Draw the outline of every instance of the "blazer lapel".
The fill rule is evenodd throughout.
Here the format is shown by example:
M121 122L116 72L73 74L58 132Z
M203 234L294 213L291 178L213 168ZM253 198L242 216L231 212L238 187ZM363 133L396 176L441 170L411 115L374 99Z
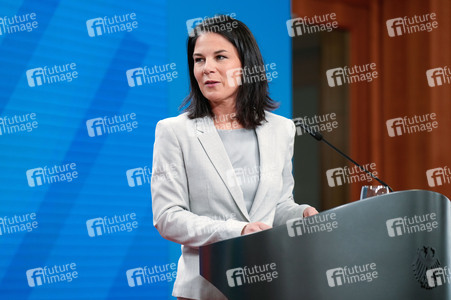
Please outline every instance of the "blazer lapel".
M196 119L196 129L198 133L198 138L204 149L218 173L227 187L240 210L249 222L250 218L245 204L242 191L238 183L238 180L221 139L214 125L213 120L209 117L205 117L200 119Z
M256 193L249 215L253 215L256 210L258 210L260 205L264 202L269 186L271 186L271 181L273 169L272 167L272 157L274 154L274 145L271 140L271 125L267 122L266 122L256 128L256 132L258 143L259 152L260 160L260 178L258 187Z

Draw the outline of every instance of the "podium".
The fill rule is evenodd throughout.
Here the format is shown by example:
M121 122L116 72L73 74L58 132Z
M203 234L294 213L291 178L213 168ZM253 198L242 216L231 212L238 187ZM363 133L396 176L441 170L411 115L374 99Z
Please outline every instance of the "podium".
M308 218L288 220L287 224L264 231L200 247L200 274L220 290L230 300L247 299L281 299L361 299L370 300L405 299L440 300L451 299L451 205L449 199L438 193L420 190L408 190L374 197L341 206Z

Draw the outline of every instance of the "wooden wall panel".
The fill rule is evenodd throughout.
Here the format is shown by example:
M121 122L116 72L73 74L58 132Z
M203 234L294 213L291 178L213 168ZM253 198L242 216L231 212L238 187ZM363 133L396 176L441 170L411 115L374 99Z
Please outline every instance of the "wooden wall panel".
M308 16L319 15L333 12L337 14L337 18L340 28L349 31L350 35L349 55L350 65L359 65L372 62L377 64L379 78L371 84L357 83L349 85L350 124L349 154L361 163L375 162L380 176L396 190L415 189L425 189L439 192L451 198L451 184L433 187L428 186L426 170L438 167L451 166L451 84L431 88L427 85L426 69L447 66L451 67L451 1L445 0L365 0L293 0L292 5L293 16ZM430 132L408 134L389 138L385 123L388 119L407 116L422 115L428 113L436 113L440 127ZM426 14L436 13L439 27L431 32L422 32L395 37L388 37L385 22L389 19L400 17ZM361 185L355 183L351 188L351 199L358 199Z

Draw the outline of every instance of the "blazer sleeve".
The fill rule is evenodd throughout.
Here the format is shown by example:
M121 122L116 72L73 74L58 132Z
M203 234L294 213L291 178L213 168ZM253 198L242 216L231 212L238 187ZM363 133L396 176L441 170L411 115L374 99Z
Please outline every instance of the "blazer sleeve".
M294 144L296 129L294 123L289 119L289 133L288 141L289 145L286 154L282 176L283 176L283 188L281 197L277 203L274 221L274 226L285 225L288 220L295 218L302 218L304 210L310 205L302 205L296 204L293 198L294 179L292 173L292 160L294 149Z
M190 199L188 184L188 180L185 167L185 159L189 161L189 157L185 157L176 135L170 123L163 120L156 125L154 150L153 151L153 169L151 183L153 222L155 227L164 238L183 245L194 248L215 242L235 237L240 236L242 230L247 223L233 219L225 220L215 220L206 216L200 216L190 211L190 201L196 201L196 199Z

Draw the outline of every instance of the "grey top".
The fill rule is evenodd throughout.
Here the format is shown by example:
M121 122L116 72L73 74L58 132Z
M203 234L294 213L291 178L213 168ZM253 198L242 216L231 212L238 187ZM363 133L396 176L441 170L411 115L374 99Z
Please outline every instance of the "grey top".
M243 195L248 212L250 211L257 189L259 182L260 166L260 162L258 146L258 142L255 130L241 128L243 129L225 130L217 130L220 136L233 167L243 194ZM236 184L234 180L227 183L231 185ZM228 174L226 178L232 178Z

